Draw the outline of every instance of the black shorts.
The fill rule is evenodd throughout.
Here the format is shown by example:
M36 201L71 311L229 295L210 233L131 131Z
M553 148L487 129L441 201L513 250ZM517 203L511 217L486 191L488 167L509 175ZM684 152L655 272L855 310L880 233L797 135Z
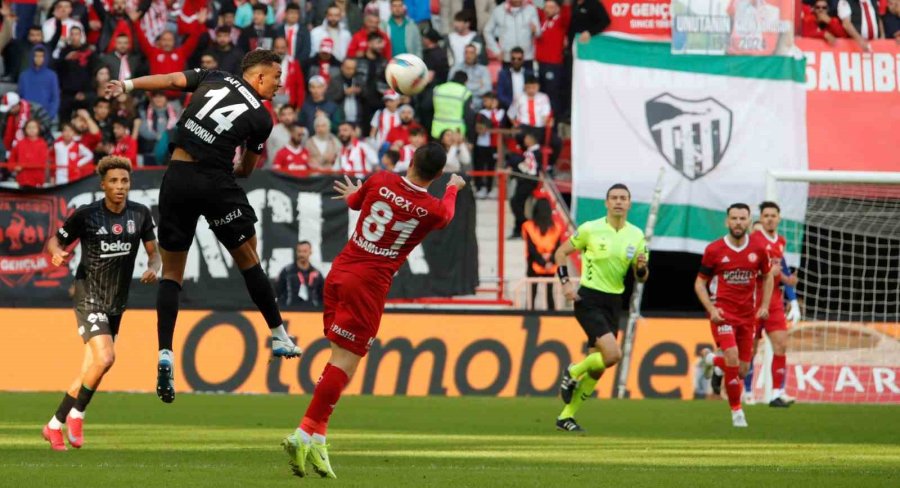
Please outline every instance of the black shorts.
M219 241L229 250L236 248L255 235L256 216L243 189L235 182L234 177L221 169L205 166L200 163L172 161L167 168L159 193L159 242L162 249L175 252L186 251L191 247L199 217L203 215Z
M588 337L588 347L594 347L597 339L609 333L617 336L619 328L619 320L622 304L622 296L618 294L610 294L584 287L580 287L578 293L581 299L574 302L575 317Z
M109 314L102 312L89 312L76 308L75 312L79 335L80 335L85 343L95 336L106 335L111 335L114 341L118 334L121 322L122 314Z

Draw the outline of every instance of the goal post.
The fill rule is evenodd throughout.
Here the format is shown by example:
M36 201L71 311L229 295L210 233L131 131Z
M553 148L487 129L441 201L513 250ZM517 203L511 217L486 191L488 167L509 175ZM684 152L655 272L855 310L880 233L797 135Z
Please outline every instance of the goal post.
M627 383L630 367L631 358L635 335L636 326L639 319L644 287L644 283L636 282L631 298L628 317L622 340L622 357L617 371L616 386L616 396L621 399L628 397ZM661 166L652 198L644 233L647 248L649 251L653 236L662 196L666 168Z
M780 231L797 252L788 258L788 263L795 268L799 278L797 289L803 317L797 327L789 324L786 387L788 394L807 402L900 403L900 172L802 171L774 171L767 174L766 199L782 204L800 205L804 211L802 220L784 222ZM772 354L771 346L766 340L754 387L755 397L769 400L773 387L770 368Z

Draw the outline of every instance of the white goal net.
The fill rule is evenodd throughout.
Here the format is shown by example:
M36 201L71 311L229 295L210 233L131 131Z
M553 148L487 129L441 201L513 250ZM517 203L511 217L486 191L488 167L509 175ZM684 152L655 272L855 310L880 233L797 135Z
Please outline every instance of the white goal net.
M797 199L805 198L805 218L800 222L783 222L781 231L788 240L789 264L800 274L797 290L802 312L802 322L790 328L787 357L788 373L785 386L789 395L808 402L900 403L900 173L812 172L771 174L767 188L768 198L780 203L798 204ZM754 381L756 395L765 399L772 387L767 365L771 355L759 354L757 361L758 381Z

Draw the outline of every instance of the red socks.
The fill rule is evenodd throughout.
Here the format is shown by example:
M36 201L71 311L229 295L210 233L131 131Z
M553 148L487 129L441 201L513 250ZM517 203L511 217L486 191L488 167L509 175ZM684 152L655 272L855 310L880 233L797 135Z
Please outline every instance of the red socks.
M720 368L724 372L727 367L725 363L724 357L716 355L713 362L714 366Z
M774 355L771 366L771 371L773 382L772 381L773 388L777 389L784 388L784 383L786 372L786 355Z
M318 434L325 437L329 418L343 391L349 380L348 375L341 369L328 363L324 369L314 391L313 396L303 419L299 427L309 435Z
M743 383L739 377L739 366L727 367L724 368L724 381L729 404L732 411L735 411L741 409L741 397L743 390Z

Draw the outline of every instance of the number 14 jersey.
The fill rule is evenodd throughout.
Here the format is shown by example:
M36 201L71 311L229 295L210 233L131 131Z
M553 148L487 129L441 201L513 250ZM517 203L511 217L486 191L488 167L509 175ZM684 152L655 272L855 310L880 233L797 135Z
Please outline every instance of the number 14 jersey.
M173 144L184 149L202 164L221 168L232 173L236 148L245 144L247 149L260 155L273 126L271 115L257 92L239 76L219 71L210 71L198 68L182 72L188 80L186 90L194 93L177 124Z
M348 207L361 212L349 241L334 261L332 268L355 275L360 280L369 280L373 285L389 288L393 277L405 261L410 252L423 240L430 231L444 228L454 217L457 187L449 186L441 200L430 195L427 190L414 184L404 177L392 172L379 172L368 178L359 190L348 199Z

